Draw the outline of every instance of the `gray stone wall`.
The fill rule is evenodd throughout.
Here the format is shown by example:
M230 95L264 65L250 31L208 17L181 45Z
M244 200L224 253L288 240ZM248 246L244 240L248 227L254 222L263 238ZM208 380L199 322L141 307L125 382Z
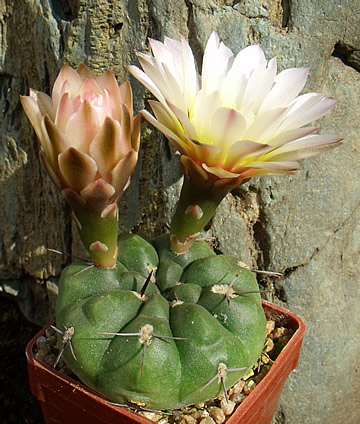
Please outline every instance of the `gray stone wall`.
M320 132L338 134L345 138L343 146L320 157L302 162L302 168L295 176L255 179L228 195L206 232L220 252L236 254L251 267L282 272L285 277L261 279L260 283L268 298L300 314L306 321L308 328L298 368L292 374L285 387L275 422L290 424L354 424L360 422L359 339L360 333L359 294L360 208L360 123L358 105L360 94L360 3L356 0L119 0L0 0L0 290L18 297L26 317L41 323L49 316L57 278L68 258L47 253L46 247L82 254L70 220L69 210L38 161L39 146L19 102L19 95L27 93L29 87L48 92L62 64L66 62L75 67L83 61L97 72L110 68L122 82L127 76L123 65L136 62L134 50L148 50L147 38L178 37L182 34L188 39L199 61L210 32L216 30L224 42L236 52L250 43L261 43L268 58L278 56L280 68L310 65L311 71L306 91L323 92L338 99L340 103L320 124ZM120 202L121 230L133 230L151 237L165 230L173 209L181 184L178 157L161 135L144 123L140 160L131 187ZM136 81L131 80L135 96L135 110L142 109L148 95Z

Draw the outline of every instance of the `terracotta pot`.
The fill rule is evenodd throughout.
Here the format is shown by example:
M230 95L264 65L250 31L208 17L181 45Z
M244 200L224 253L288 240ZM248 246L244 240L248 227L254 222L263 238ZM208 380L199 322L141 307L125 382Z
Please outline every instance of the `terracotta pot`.
M33 394L40 402L45 424L73 423L80 424L122 424L133 423L154 424L154 422L126 408L113 405L90 389L69 377L58 372L41 361L35 359L33 351L36 341L51 323L47 324L29 343L26 349L30 387ZM244 401L240 404L232 415L227 421L228 424L269 424L275 412L282 388L287 377L297 364L305 331L305 325L301 318L295 314L269 302L263 301L263 306L268 319L281 320L282 324L289 328L292 328L295 332L272 366L269 372Z

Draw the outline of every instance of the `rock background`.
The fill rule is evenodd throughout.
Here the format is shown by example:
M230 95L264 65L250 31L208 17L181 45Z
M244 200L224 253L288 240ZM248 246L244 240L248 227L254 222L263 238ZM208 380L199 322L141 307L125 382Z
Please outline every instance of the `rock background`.
M182 34L188 39L199 62L210 31L216 30L225 44L236 52L250 43L261 43L268 58L278 56L280 68L310 65L311 71L307 91L323 92L340 100L340 104L320 123L320 132L338 134L345 138L343 146L320 157L303 162L302 168L295 176L255 179L228 195L206 232L219 252L236 254L253 268L284 272L282 279L266 278L259 282L267 290L266 297L300 314L307 321L308 328L298 368L293 372L285 387L275 422L289 424L354 424L360 421L359 337L360 333L359 295L360 249L360 182L359 143L360 125L358 106L360 95L360 3L356 0L122 0L0 0L0 290L17 298L25 316L33 322L44 323L51 313L57 278L68 259L45 251L48 246L66 252L81 253L76 234L72 229L68 208L48 178L38 159L39 146L19 101L19 95L28 93L29 87L48 92L63 62L76 66L83 61L97 73L111 68L121 83L127 76L123 65L136 62L134 50L147 51L147 36L160 39L165 35L176 38ZM143 124L141 155L132 185L120 203L122 230L132 230L151 237L165 230L180 188L181 180L178 158L161 135ZM148 95L136 81L131 80L135 96L135 110L143 108Z

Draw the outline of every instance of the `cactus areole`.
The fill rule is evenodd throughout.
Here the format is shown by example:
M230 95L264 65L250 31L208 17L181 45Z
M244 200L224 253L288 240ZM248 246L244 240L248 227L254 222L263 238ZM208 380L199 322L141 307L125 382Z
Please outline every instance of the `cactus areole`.
M100 268L78 261L65 268L61 276L56 311L56 321L58 329L73 328L74 335L63 353L66 361L75 374L86 384L114 402L121 403L129 401L150 409L173 409L214 398L233 385L254 365L262 351L265 335L266 322L255 277L250 271L240 266L236 257L217 255L202 241L196 241L184 255L177 255L171 249L168 235L162 236L151 243L136 235L128 234L121 237L118 242L119 254L116 266L111 269Z

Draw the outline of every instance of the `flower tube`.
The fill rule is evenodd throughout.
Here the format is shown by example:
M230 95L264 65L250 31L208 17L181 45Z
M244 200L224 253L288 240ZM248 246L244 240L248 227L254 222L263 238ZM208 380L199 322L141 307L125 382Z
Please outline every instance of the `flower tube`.
M333 134L321 135L314 134L318 128L307 125L322 116L336 105L337 101L323 94L315 93L299 94L304 87L308 76L309 68L293 68L277 73L276 57L267 61L260 45L253 45L245 48L236 55L220 41L218 35L213 31L204 52L201 76L197 71L191 48L184 38L179 41L167 38L162 42L150 39L153 56L137 53L142 70L133 65L127 68L158 100L149 102L154 115L144 110L140 113L165 135L181 155L181 162L184 172L184 181L180 199L171 224L172 248L179 253L186 251L213 215L224 196L234 188L252 177L259 176L290 174L299 168L297 160L324 152L339 145L341 140Z
M41 158L51 178L61 191L73 210L73 217L84 245L96 265L107 268L113 267L116 262L117 254L118 208L116 203L128 186L137 161L139 147L140 115L133 117L132 92L128 81L119 86L113 74L108 71L97 77L82 63L76 71L67 65L63 66L54 84L51 97L42 92L30 89L30 96L21 96L21 102L42 146Z

